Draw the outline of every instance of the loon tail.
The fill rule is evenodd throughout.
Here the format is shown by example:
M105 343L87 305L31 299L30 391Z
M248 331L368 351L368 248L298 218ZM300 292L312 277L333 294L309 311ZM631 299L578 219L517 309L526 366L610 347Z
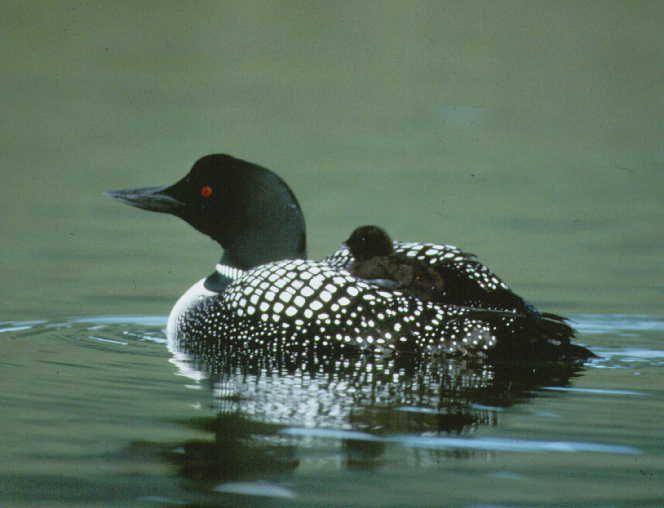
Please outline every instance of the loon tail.
M571 339L575 337L575 330L567 323L567 319L559 315L548 313L543 313L539 315L524 315L511 312L477 309L471 316L489 322L496 332L497 345L486 354L490 359L510 361L564 361L581 362L597 356L586 348L572 343Z

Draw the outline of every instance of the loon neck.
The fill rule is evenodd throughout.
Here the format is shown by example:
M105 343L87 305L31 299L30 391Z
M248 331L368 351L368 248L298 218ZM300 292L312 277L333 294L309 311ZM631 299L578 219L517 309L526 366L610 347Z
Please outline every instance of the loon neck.
M280 231L268 231L264 230L245 232L241 236L222 246L224 250L220 263L238 269L247 270L266 263L285 259L306 258L305 235L304 229L296 230L286 223Z
M256 178L247 179L250 183L243 196L243 214L230 223L222 236L215 238L224 250L221 263L236 268L246 270L273 261L306 257L306 227L303 213L294 194L285 182L275 174L255 165L254 170L258 172Z

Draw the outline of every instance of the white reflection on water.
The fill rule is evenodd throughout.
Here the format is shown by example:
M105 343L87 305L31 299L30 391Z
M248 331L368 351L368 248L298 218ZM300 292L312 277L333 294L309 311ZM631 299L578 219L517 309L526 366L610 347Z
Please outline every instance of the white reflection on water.
M129 342L125 342L113 339L105 338L94 336L88 336L89 339L95 341L105 343L109 343L118 345L127 346Z
M24 325L22 326L7 326L0 328L0 333L5 332L21 331L29 329L33 327L28 325Z
M577 315L572 318L572 324L579 332L591 334L614 334L617 332L625 332L664 331L664 320L656 317L645 315L605 314L587 314L583 315Z
M78 318L70 320L73 323L89 323L106 325L113 324L130 324L142 326L166 326L167 318L163 316L87 316L89 317Z
M553 452L576 453L585 452L619 454L642 454L639 449L628 446L583 442L561 441L528 440L505 438L471 438L406 435L378 436L361 432L327 429L288 427L279 432L284 435L311 438L322 438L369 441L391 443L411 448L439 449L467 449L493 451L522 452Z
M224 483L217 486L212 490L218 492L268 497L285 498L296 498L295 492L290 489L284 487L276 484L265 482L233 482L231 483Z
M583 393L606 395L626 395L645 396L645 393L631 390L611 389L583 388L571 387L566 387L551 386L547 387L542 387L541 390L566 392Z

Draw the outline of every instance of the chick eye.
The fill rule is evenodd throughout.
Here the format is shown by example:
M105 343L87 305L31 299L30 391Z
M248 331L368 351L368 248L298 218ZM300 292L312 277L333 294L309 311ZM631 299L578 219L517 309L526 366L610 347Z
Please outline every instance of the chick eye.
M205 185L200 188L200 195L206 199L211 197L213 193L213 190L211 186Z

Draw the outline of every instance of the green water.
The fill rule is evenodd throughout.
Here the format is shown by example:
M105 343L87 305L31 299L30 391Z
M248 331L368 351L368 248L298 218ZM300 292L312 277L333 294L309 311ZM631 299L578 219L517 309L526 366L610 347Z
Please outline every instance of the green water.
M0 289L0 506L254 505L531 506L660 506L664 495L661 416L664 409L664 264L664 91L664 5L660 2L204 2L112 3L4 1L0 18L3 113L0 125L1 284ZM171 183L184 174L197 157L210 152L227 152L273 168L291 185L306 214L310 255L316 259L330 252L359 224L381 224L397 239L448 242L474 252L517 291L543 309L573 316L582 341L603 357L574 376L517 377L518 391L511 377L490 371L480 376L478 392L441 396L439 379L418 367L384 371L385 397L359 396L376 385L352 366L311 373L285 368L254 378L252 372L198 373L171 358L162 331L170 306L189 285L210 271L220 254L214 244L178 220L123 207L100 195L106 189ZM423 378L412 394L402 387Z

